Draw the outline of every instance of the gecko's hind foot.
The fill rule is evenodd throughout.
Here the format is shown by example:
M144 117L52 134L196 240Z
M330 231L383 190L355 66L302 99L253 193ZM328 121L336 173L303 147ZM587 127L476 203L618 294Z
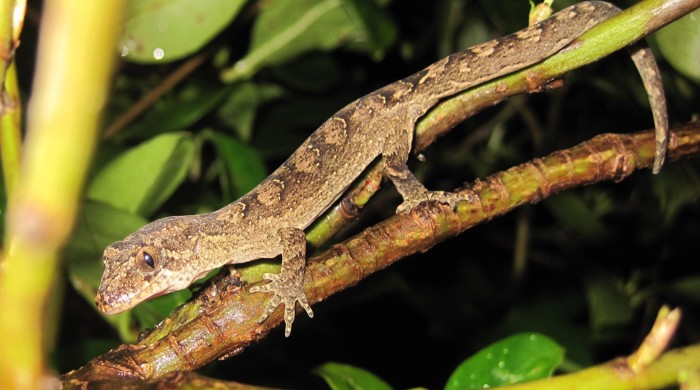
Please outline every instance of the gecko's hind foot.
M263 312L258 320L258 324L264 322L274 311L280 304L284 304L285 337L290 337L292 324L295 318L296 305L297 301L304 310L305 310L309 317L313 318L313 312L303 291L303 280L290 280L281 276L283 274L272 274L267 273L262 276L271 283L265 285L252 287L248 290L252 293L259 292L272 292L274 295L264 308Z
M447 204L453 209L455 209L457 203L461 201L465 201L470 203L473 202L473 197L469 194L458 193L454 192L436 191L426 191L405 201L398 206L396 212L398 213L409 212L419 204L428 201L437 201L441 203Z

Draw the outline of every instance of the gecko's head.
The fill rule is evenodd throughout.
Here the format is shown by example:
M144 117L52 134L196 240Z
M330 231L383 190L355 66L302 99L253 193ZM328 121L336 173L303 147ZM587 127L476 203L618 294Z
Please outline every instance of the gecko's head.
M203 275L194 275L187 269L197 269L197 267L186 267L188 263L198 260L200 234L190 219L183 217L169 217L152 222L124 239L113 244L106 248L103 255L105 270L96 297L96 303L99 310L106 314L115 314L131 308L148 299L185 288L193 281Z

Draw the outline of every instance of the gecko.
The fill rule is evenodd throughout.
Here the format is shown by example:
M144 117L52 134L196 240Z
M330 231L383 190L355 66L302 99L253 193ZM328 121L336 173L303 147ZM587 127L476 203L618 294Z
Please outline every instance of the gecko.
M320 126L277 170L244 196L216 211L196 215L172 216L156 220L106 248L103 255L105 269L96 297L96 305L104 314L115 314L131 308L145 300L187 287L210 271L222 266L281 256L281 271L277 274L264 274L268 284L248 288L251 293L268 292L273 294L258 320L261 324L281 303L284 307L285 337L290 335L297 303L313 318L313 312L303 291L306 250L305 229L333 204L372 162L381 159L383 173L394 185L403 199L396 212L408 212L422 202L431 200L445 203L454 208L459 201L472 202L471 196L426 189L407 167L416 121L440 101L472 87L537 63L561 50L593 26L619 12L616 7L606 2L590 1L573 5L540 22L513 34L474 46L449 56L412 75L377 90L345 106ZM665 102L655 62L651 56L652 70L642 70L641 61L635 62L643 75L654 70L656 75L643 77L649 94L657 129L657 147L655 170L663 164L668 138Z

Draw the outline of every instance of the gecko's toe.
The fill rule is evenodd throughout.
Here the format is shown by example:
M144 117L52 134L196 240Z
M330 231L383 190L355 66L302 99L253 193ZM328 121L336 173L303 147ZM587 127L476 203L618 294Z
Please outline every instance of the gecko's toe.
M308 302L305 296L298 300L299 303L306 312L309 317L312 318L313 318L314 314L313 311L308 303Z
M257 322L260 323L264 322L274 311L279 305L281 301L281 299L279 296L275 295L267 304L263 310L263 311Z
M264 273L262 277L265 280L271 281L271 282L276 280L279 279L279 275L281 274L269 273Z
M285 313L284 317L285 327L285 337L289 337L291 333L292 324L293 324L295 317L295 307L293 301L291 305L287 305L287 303L285 303Z

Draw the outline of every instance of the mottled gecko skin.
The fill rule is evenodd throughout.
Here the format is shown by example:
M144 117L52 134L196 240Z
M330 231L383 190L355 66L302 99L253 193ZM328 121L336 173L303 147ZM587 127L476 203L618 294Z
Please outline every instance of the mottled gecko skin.
M303 230L334 203L354 180L378 157L382 158L385 173L394 183L404 200L398 211L408 211L421 202L432 199L453 205L460 200L470 201L453 194L426 190L405 165L411 148L415 122L440 100L471 87L536 63L554 54L591 27L619 11L614 6L603 2L585 2L572 6L533 26L508 36L479 45L451 55L415 74L371 93L347 105L323 124L269 177L243 197L219 210L207 214L170 217L154 221L106 249L103 257L106 268L96 298L97 307L106 314L114 314L130 308L147 299L184 288L213 269L222 266L282 255L281 274L264 276L272 283L249 290L275 293L261 317L261 322L282 302L285 307L285 334L289 336L297 302L312 316L312 311L303 292L303 279L305 263L305 236Z

